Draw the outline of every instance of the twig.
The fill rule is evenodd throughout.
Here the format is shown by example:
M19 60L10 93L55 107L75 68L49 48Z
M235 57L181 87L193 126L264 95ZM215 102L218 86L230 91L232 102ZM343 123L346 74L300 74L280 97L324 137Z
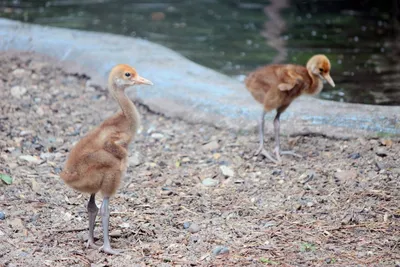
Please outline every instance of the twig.
M85 228L68 229L63 229L53 231L56 233L69 232L78 232L88 230L88 227L83 227Z
M184 206L180 206L181 208L193 214L198 216L199 214L195 212L190 210Z
M364 227L369 229L370 230L374 230L376 229L381 230L383 229L379 229L375 227L375 229L368 228L370 226L372 226L372 224L359 224L357 225L347 225L341 226L334 228L326 229L322 229L322 231L333 231L345 229L348 229L360 227ZM382 224L378 224L375 226L382 226Z

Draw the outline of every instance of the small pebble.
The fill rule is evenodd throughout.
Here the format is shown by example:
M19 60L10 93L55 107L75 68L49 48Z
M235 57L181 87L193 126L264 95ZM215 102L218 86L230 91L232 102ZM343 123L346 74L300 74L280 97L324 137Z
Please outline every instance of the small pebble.
M266 222L263 226L266 227L271 227L276 225L276 223L271 221Z
M160 133L154 133L150 135L152 136L151 137L157 140L159 140L165 137L164 136L164 135Z
M5 216L4 212L0 211L0 220L5 220Z
M219 181L215 179L209 178L207 178L203 180L202 183L205 186L212 187L210 186L215 186L219 184Z
M21 252L19 255L19 257L24 257L28 256L28 253L24 252Z
M15 86L11 88L11 95L16 98L21 98L27 91L28 90L24 87L20 86Z
M196 233L200 231L200 227L195 223L192 223L188 229L187 230L191 233Z
M280 170L273 170L272 173L272 175L279 175L283 172Z
M223 165L221 166L220 167L221 171L224 176L228 177L232 177L236 174L235 173L230 167Z
M26 71L24 69L18 68L19 69L15 69L12 73L12 75L13 75L17 78L24 78L22 77L26 76Z
M376 154L377 155L381 157L386 157L387 155L387 150L385 148L381 147L379 147L378 149L377 147Z
M136 166L140 165L142 163L140 154L138 153L140 152L134 152L128 159L129 166L135 167Z
M30 162L34 163L39 164L41 160L39 158L29 155L23 155L19 156L19 159L29 162Z
M375 162L375 166L377 167L378 171L383 170L386 168L384 164L380 162L376 161Z
M186 229L188 229L190 227L191 223L192 222L184 222L183 224L183 228Z
M222 246L218 246L216 247L212 250L212 254L216 256L217 255L225 254L229 253L229 248L227 247Z
M335 178L342 180L352 180L356 178L357 178L358 174L356 170L338 170L334 175Z
M353 153L349 155L348 158L355 159L357 159L361 157L360 153Z
M212 141L204 145L203 146L203 150L207 150L211 151L216 150L219 148L219 145L217 141Z
M110 236L113 237L121 237L122 235L122 231L118 229L116 230L114 230L109 233Z
M27 130L25 131L21 131L20 134L21 138L22 137L30 135L33 135L34 133L35 132L31 130Z

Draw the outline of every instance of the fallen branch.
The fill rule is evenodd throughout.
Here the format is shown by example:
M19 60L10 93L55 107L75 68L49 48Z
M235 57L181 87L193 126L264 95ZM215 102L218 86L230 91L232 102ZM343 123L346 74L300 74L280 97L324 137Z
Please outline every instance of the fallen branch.
M53 232L57 233L68 232L78 232L88 230L88 227L86 227L82 228L70 229L66 229L54 230Z

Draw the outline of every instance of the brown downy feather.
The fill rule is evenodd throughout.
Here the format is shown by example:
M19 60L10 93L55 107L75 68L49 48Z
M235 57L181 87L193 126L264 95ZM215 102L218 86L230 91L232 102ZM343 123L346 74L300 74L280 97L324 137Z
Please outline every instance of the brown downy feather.
M109 78L108 86L110 93L118 103L121 109L119 112L107 119L96 128L86 134L72 149L69 155L63 171L60 175L66 184L79 191L93 194L100 191L105 196L110 196L115 193L120 184L122 176L126 170L127 166L128 147L135 135L140 122L138 111L132 102L125 94L125 89L130 86L138 84L152 84L151 82L139 76L135 69L127 65L118 65L112 69Z

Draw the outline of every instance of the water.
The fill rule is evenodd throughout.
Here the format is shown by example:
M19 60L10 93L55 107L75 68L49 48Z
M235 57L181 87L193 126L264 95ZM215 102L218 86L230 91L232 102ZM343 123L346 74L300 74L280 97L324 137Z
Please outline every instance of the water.
M86 30L106 32L144 38L171 48L198 63L236 78L241 79L256 67L274 62L291 62L303 65L314 53L324 53L330 58L332 65L332 76L337 86L333 89L326 85L320 98L347 102L392 105L400 105L400 44L395 42L396 35L395 27L399 21L399 0L383 1L371 0L361 2L343 0L329 1L275 0L265 1L214 0L172 1L86 0L14 1L0 1L0 16L38 24Z

